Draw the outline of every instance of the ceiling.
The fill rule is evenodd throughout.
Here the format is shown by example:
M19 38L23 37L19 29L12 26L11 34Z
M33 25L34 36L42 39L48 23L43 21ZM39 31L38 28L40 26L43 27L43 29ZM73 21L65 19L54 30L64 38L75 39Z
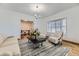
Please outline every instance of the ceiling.
M26 14L32 16L34 16L36 12L37 13L41 16L39 17L45 17L53 15L60 12L71 8L77 6L79 6L79 4L77 3L44 3L40 4L30 3L0 3L0 7L14 11ZM34 12L35 5L38 5L39 8L37 12L35 10Z

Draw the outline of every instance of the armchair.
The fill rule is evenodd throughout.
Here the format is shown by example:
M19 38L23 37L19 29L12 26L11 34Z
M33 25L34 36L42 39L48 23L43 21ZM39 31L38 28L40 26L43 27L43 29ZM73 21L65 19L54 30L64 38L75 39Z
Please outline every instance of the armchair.
M55 44L55 45L60 44L62 44L63 37L63 33L61 32L55 32L57 33L50 34L48 41Z

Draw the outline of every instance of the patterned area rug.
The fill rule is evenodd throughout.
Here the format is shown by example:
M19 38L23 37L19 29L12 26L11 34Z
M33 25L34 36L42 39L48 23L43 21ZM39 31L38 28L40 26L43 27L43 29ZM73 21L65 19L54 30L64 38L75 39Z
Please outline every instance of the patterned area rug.
M59 45L55 46L52 44L51 44L47 41L43 43L43 46L35 49L31 47L33 45L31 44L30 44L26 41L28 40L19 40L19 44L22 57L23 56L64 56L68 54L69 50L69 48L63 47Z

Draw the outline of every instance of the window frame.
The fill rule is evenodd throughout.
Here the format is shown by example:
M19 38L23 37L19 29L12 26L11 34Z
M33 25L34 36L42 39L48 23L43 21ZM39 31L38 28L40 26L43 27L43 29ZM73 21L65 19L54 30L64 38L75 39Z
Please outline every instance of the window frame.
M65 33L64 34L67 34L67 18L65 17L64 18L59 18L59 19L51 20L47 22L47 31L48 33L51 33L51 32L53 33L52 31L49 31L49 29L48 29L49 27L48 26L50 26L48 25L51 22L52 23L52 22L55 22L55 32L56 32L56 28L58 27L56 26L56 22L60 21L60 22L62 22L62 20L65 20L66 23L66 25L63 26L63 25L59 25L60 26L60 31L64 32L61 30L64 27L66 28L65 31L64 31ZM61 24L61 23L60 23ZM61 27L62 27L62 28ZM52 30L52 29L51 30Z

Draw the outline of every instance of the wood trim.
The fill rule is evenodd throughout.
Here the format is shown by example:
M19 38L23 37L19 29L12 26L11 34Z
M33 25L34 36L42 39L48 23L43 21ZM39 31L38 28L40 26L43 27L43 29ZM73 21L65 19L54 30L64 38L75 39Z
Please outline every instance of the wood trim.
M29 21L21 20L21 22L28 23L33 23L33 21Z
M79 43L74 42L66 40L64 40L62 41L68 42L74 44L79 45Z

